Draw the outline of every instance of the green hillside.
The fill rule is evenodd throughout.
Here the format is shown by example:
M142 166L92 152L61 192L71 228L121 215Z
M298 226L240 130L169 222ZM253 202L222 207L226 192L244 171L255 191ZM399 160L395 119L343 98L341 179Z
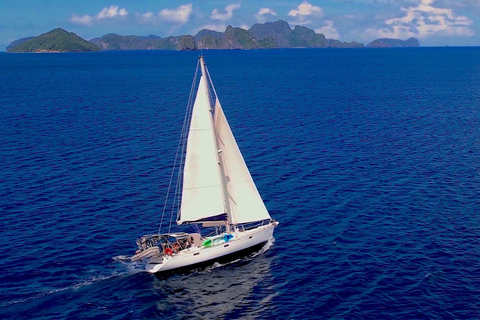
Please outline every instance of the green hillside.
M70 33L60 28L56 28L56 29L25 41L13 46L11 45L7 48L7 52L11 53L14 52L77 52L100 51L100 48L93 44L83 39L74 33Z

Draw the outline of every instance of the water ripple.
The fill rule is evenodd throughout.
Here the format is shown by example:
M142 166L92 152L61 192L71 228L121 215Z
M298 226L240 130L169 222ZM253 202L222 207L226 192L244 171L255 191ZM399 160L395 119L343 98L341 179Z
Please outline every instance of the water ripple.
M286 50L239 52L212 51L209 67L227 115L254 178L270 212L280 223L275 233L275 243L258 256L185 274L161 278L141 271L142 265L125 261L134 250L134 240L138 235L157 231L175 149L197 53L147 52L46 55L0 55L0 159L0 208L2 215L0 246L5 249L0 262L0 317L18 319L107 318L111 319L194 318L418 319L480 318L479 236L480 144L479 48L421 48L414 50ZM243 62L241 70L233 61Z

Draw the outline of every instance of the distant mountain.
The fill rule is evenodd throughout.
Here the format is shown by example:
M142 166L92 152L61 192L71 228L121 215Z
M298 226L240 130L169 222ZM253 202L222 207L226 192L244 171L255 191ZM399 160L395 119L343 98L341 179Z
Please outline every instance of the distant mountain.
M183 35L183 36L163 38L157 36L151 35L147 37L135 36L122 36L115 34L109 34L105 35L100 38L91 39L90 42L98 46L104 50L188 50L211 49L258 49L281 48L316 48L339 47L347 48L354 47L364 47L363 44L355 42L350 43L327 39L323 34L317 34L315 31L303 26L297 26L292 30L287 22L282 20L275 22L269 22L262 24L255 24L248 30L236 27L228 26L224 32L220 32L204 29L198 32L196 36Z
M194 50L196 49L194 37L185 35L184 36L163 38L153 35L145 37L132 35L128 36L123 36L111 33L105 35L100 38L95 38L90 40L91 43L99 47L103 50Z
M293 30L292 30L287 22L282 20L275 22L269 22L262 24L255 24L247 31L255 41L261 44L260 48L297 48L301 47L308 48L324 48L329 47L328 42L324 35L315 33L315 31L303 26L295 26Z
M6 49L8 53L9 49L13 49L14 47L19 45L24 42L33 38L35 37L28 37L26 38L22 38L14 41L10 43L10 44Z
M363 43L359 43L355 41L349 42L340 42L339 40L327 39L330 48L364 48L364 44Z
M366 47L371 48L383 48L404 47L418 47L420 46L418 40L412 37L406 40L395 39L385 38L377 39L368 44Z
M275 22L269 22L262 24L256 24L252 26L249 30L250 33L260 41L264 41L275 47L279 48L283 48L290 47L290 38L292 31L288 23L282 20Z
M100 48L85 40L73 33L70 33L60 28L57 28L53 30L36 37L26 38L17 40L11 43L7 49L7 52L75 52L96 51L100 51Z
M228 26L224 32L220 32L206 29L200 31L194 36L189 35L173 36L163 38L155 35L143 36L130 35L126 36L110 33L98 38L91 39L89 42L74 34L58 28L37 37L25 38L13 41L7 49L7 52L66 52L110 50L177 50L181 51L188 50L213 49L260 49L283 48L363 48L365 44L356 42L342 42L332 39L328 39L322 34L317 33L313 30L303 26L296 26L292 29L286 21L280 20L279 21L253 25L249 30L236 27ZM378 39L370 43L368 47L407 47L419 46L418 40L413 37L405 41L396 39Z
M206 49L210 49L219 48L217 47L221 46L222 40L224 33L205 29L204 29L197 33L197 34L194 38L196 45L197 43L197 48Z

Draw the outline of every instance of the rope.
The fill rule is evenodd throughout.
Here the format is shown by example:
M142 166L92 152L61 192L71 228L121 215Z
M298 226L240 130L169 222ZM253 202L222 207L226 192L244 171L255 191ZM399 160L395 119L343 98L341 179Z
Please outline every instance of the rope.
M211 96L211 104L214 108L216 104L216 98L218 97L210 75L208 69L206 65L205 66L205 70L207 74L208 82L213 90L214 96L215 97Z
M176 154L171 174L164 205L158 230L160 234L163 223L170 195L170 191L172 187L172 183L176 172L177 172L177 179L176 183L175 192L173 196L172 205L172 209L168 231L170 233L171 228L173 220L173 217L176 207L179 214L180 200L182 174L182 170L184 161L184 156L186 148L186 140L188 136L188 123L190 119L193 108L193 98L195 93L196 81L199 67L199 63L197 63L194 78L192 82L189 98L183 122L182 129L178 145L177 146ZM178 159L180 155L180 163L178 164Z

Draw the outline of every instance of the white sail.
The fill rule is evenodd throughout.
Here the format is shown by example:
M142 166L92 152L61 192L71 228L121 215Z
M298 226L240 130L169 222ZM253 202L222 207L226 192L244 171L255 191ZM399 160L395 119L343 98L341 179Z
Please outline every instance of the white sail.
M183 186L180 219L176 222L179 224L186 222L197 221L221 214L225 212L225 203L223 197L223 183L220 174L220 167L218 163L218 150L216 145L212 114L210 107L209 97L206 78L201 76L196 98L194 104L188 137L185 163L183 175Z
M210 96L207 81L207 72L202 64L202 73L193 109L188 138L183 180L183 190L179 223L212 221L217 216L226 213L231 224L245 223L262 220L271 219L248 169L227 121L220 103L217 97L216 98L213 116L210 104Z
M199 82L193 109L187 108L187 116L191 112L183 172L183 186L180 212L177 223L198 223L207 228L215 226L215 235L208 230L209 236L202 236L201 232L190 233L178 232L161 234L145 235L137 240L138 249L131 260L135 261L139 260L146 261L146 271L153 273L173 270L205 263L212 263L231 255L248 250L257 250L273 237L274 228L279 224L270 216L258 192L224 114L202 57L199 57L202 75ZM243 228L231 225L253 222L262 220L270 220ZM177 152L183 155L184 148L178 148ZM177 171L176 164L173 169L172 178ZM173 198L177 199L178 184ZM173 200L174 208L179 203ZM192 94L196 88L192 86Z
M228 207L230 223L234 224L252 222L271 218L258 191L236 142L222 109L220 102L217 97L215 107L215 129L218 141L217 144L221 151L220 156L223 166L224 180L228 195Z

